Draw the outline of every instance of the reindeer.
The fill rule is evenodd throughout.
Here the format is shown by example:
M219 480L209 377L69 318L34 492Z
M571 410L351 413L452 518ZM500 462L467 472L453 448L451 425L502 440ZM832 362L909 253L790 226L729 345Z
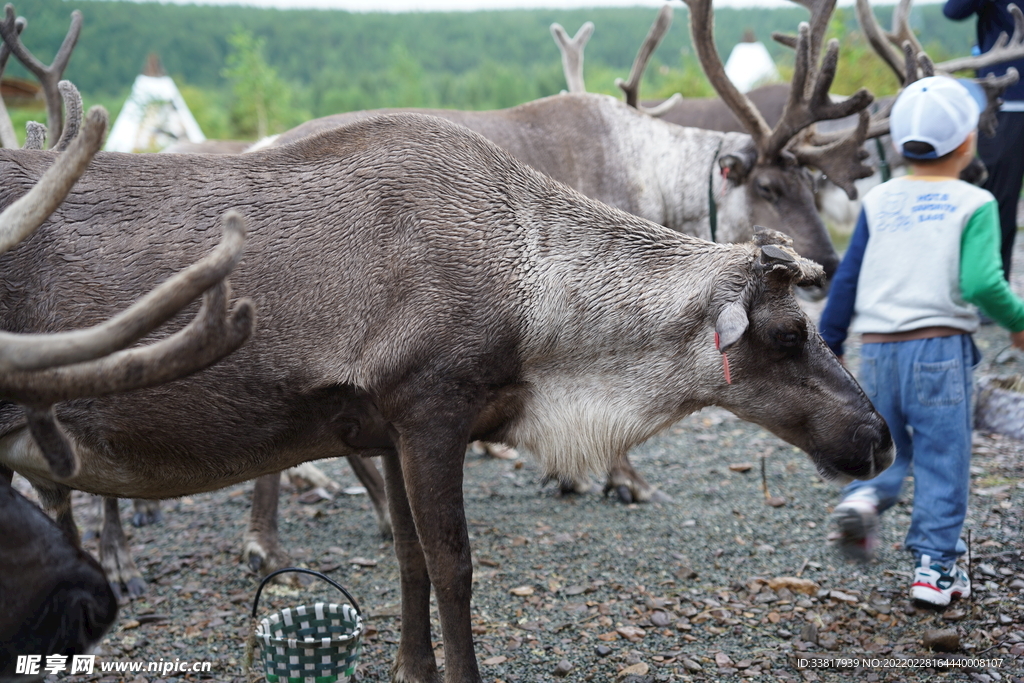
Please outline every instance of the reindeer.
M65 148L82 125L82 104L77 92L69 83L57 88L57 81L67 66L82 27L82 17L79 11L72 12L70 26L52 65L43 65L21 41L20 36L27 23L24 17L16 17L13 6L7 5L4 19L0 24L0 76L10 55L14 54L42 82L48 115L48 128L30 122L28 148L41 149L47 128L52 134L48 137L58 150ZM288 558L279 545L276 520L278 478L267 474L267 480L255 482L254 505L242 547L242 559L258 572L267 573L288 564ZM103 501L103 523L100 535L100 559L119 602L142 595L146 589L146 584L131 555L120 517L118 499L108 498ZM377 515L379 529L384 537L391 537L390 521L387 514L383 480L370 461L350 456L349 461L356 475L366 488ZM198 146L178 145L171 152L240 153L250 144L236 141L209 141L209 145ZM135 499L132 523L137 526L156 523L161 517L159 500ZM4 127L10 127L10 120L0 101L0 139L5 147L17 147L13 129L9 138L3 136ZM298 476L309 478L323 475L310 464ZM63 118L62 101L68 108L67 127Z
M721 242L741 241L752 237L750 226L757 223L789 233L799 253L822 264L829 276L839 261L814 205L811 180L801 165L826 166L833 178L852 189L852 180L872 172L858 160L859 128L845 143L819 148L805 140L794 141L801 131L817 120L839 118L865 109L872 96L863 90L842 103L830 103L826 94L835 71L837 54L832 50L822 66L799 70L799 95L791 97L788 113L773 130L727 80L712 41L710 0L698 0L691 15L695 43L705 47L697 50L714 86L748 128L749 135L680 128L655 119L608 96L584 93L563 94L496 111L414 110L456 122L484 135L526 163L593 198L679 231ZM301 125L264 144L280 146L322 130L396 110L376 110L327 116ZM801 44L802 55L810 49L809 35Z
M429 635L429 587L436 589L449 681L479 681L469 618L472 568L460 487L466 443L474 438L502 441L543 455L545 470L558 474L603 469L612 457L703 405L720 404L807 450L824 475L869 477L891 461L892 439L856 383L828 351L792 297L793 284L821 282L823 270L798 256L778 233L759 232L756 244L713 245L590 200L528 167L480 136L436 118L400 114L364 121L283 147L244 155L129 155L98 153L65 202L36 233L0 258L2 277L23 286L0 301L0 321L10 332L57 331L109 315L209 248L216 238L203 224L234 206L248 220L248 255L231 279L239 295L252 297L261 312L260 330L245 346L210 368L168 385L118 396L60 402L54 412L81 465L70 476L57 477L32 437L22 408L0 406L0 462L46 487L73 487L108 496L166 497L219 488L324 456L381 454L402 579L403 631L392 678L398 681L438 681ZM61 157L48 152L0 150L0 207L7 207ZM117 276L118 264L133 264L130 283ZM15 385L21 374L11 373L2 384ZM59 258L74 248L76 261Z
M202 370L239 347L252 333L253 313L251 304L242 300L230 315L226 308L228 286L225 278L240 259L245 229L238 214L225 215L225 239L211 254L178 273L116 315L87 329L49 332L45 326L17 329L19 322L8 319L0 336L0 412L19 412L20 429L28 435L26 445L42 458L43 469L28 476L57 515L57 525L11 488L13 468L0 462L0 643L0 676L8 676L17 654L78 654L102 637L116 618L117 600L99 565L79 548L78 532L70 513L69 489L60 482L79 473L78 451L53 410L56 403L108 395L163 384ZM82 102L72 84L62 81L58 85L75 123L66 127L56 146L58 160L4 209L0 217L0 254L20 254L45 240L35 231L55 212L100 147L106 126L106 111L93 108L79 134ZM18 290L23 286L31 288L46 279L47 262L38 262L35 271L6 281L3 309L16 302L48 304L50 293L36 291L34 296ZM202 310L188 326L152 345L126 349L172 317L202 293ZM54 155L28 150L26 158ZM59 258L74 253L80 244L72 244ZM35 134L31 144L42 147L42 140Z

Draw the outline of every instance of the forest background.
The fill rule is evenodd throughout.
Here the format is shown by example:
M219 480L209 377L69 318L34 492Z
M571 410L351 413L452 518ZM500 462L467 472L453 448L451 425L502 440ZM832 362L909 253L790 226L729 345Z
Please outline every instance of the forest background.
M86 105L103 104L115 117L151 52L157 55L175 81L207 137L219 139L249 139L284 130L312 118L345 111L386 107L421 107L475 109L503 108L557 93L566 87L557 47L548 31L551 22L560 22L571 35L586 21L594 21L596 30L585 50L585 78L588 91L620 95L613 79L625 76L657 12L649 7L435 13L354 13L332 10L279 10L232 6L206 6L88 0L23 0L15 8L29 21L22 40L39 59L49 64L68 30L71 11L78 8L85 18L81 36L65 76L80 88ZM715 96L698 64L691 45L687 8L675 1L673 26L650 62L641 91L643 98L664 98L677 91L687 97ZM770 39L773 31L793 33L809 13L797 6L790 8L715 9L715 37L723 61L748 31L765 43L786 79L792 72L793 52ZM846 95L864 85L877 95L895 93L897 81L870 49L859 30L852 8L839 8L828 33L841 43L840 69L831 92ZM953 23L942 16L940 3L915 6L911 24L935 61L967 54L974 41L974 21ZM24 135L24 121L46 118L42 109L21 108L11 111L17 129ZM889 26L892 5L876 7L880 23ZM13 58L5 75L29 77Z

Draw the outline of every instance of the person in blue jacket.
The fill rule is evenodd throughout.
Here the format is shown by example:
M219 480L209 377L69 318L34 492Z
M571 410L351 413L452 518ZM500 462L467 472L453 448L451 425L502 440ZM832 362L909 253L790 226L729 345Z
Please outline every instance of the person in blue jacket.
M973 368L980 358L970 334L978 329L979 317L972 303L1010 331L1012 345L1024 349L1024 303L1010 288L1000 265L997 205L991 193L958 179L959 172L973 160L980 106L965 84L946 76L924 78L907 86L896 99L890 118L891 138L908 162L913 174L888 181L868 191L849 247L835 275L819 327L824 340L840 359L848 332L862 333L860 384L889 427L897 450L893 465L872 480L851 482L832 514L834 544L847 557L867 561L875 555L879 515L897 502L905 477L914 477L913 513L904 546L916 559L911 598L934 606L948 605L952 597L971 595L970 578L955 562L967 550L960 536L967 509L971 451Z
M1001 253L1004 276L1009 279L1013 246L1017 230L1017 208L1024 177L1024 59L978 69L977 76L982 77L990 73L1001 76L1011 67L1015 67L1022 78L1003 95L1004 102L998 114L998 128L993 139L982 135L977 144L978 154L990 174L983 187L994 195L998 203L1001 234ZM944 16L958 22L977 14L977 48L979 54L990 51L1002 32L1012 37L1014 29L1014 20L1007 7L1015 0L947 0L943 8ZM1023 5L1017 0L1018 7Z

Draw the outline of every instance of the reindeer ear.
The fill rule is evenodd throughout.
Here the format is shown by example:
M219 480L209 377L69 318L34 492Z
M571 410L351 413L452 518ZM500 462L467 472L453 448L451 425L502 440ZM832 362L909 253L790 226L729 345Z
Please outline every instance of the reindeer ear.
M719 157L718 162L720 168L722 172L728 179L738 183L744 182L753 167L755 159L754 155L748 155L741 152L733 154L726 154Z
M741 295L740 299L729 304L723 308L716 322L716 332L718 343L718 350L723 353L740 340L748 326L749 322L746 310L746 297Z

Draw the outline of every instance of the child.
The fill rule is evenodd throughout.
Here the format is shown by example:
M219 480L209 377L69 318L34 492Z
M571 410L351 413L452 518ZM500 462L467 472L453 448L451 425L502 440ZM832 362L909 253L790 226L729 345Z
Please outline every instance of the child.
M868 192L848 250L838 270L820 324L822 336L840 359L848 329L862 334L860 384L889 425L898 452L892 466L874 479L850 483L833 513L836 546L850 559L871 560L877 543L878 515L896 503L905 477L912 470L915 482L913 516L904 544L917 563L910 597L935 606L947 606L953 596L970 596L970 578L955 562L967 549L960 537L967 506L971 449L973 368L980 358L971 336L980 323L972 303L1010 331L1013 345L1024 349L1024 304L1010 289L1001 269L998 209L992 194L957 179L974 156L979 107L968 88L954 79L940 75L913 82L898 96L890 117L890 136L910 164L912 175L891 180Z

